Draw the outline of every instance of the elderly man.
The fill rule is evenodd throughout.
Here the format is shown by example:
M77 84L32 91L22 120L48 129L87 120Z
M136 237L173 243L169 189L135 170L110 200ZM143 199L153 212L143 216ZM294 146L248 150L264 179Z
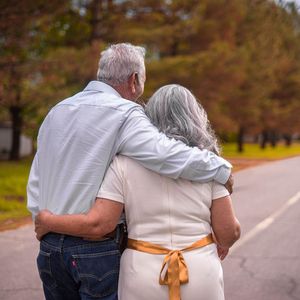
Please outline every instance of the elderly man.
M40 210L46 209L56 214L70 214L87 213L92 206L105 173L114 156L119 153L133 158L145 167L161 174L174 178L182 177L191 180L203 182L214 180L224 184L228 181L231 171L231 165L223 159L210 152L188 147L179 141L170 140L153 126L145 115L142 107L135 102L143 93L145 80L144 49L130 44L117 44L111 46L101 53L96 81L90 82L84 90L54 106L46 117L39 131L37 152L32 165L28 183L28 208L35 217ZM86 240L78 237L53 233L46 234L41 241L40 251L37 261L46 299L117 299L117 288L119 261L119 229L99 241Z

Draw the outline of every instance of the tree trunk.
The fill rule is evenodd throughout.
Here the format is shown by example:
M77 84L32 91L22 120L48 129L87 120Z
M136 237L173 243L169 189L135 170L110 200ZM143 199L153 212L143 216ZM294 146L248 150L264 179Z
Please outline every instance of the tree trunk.
M237 149L239 153L242 153L244 150L244 137L245 131L244 127L241 126L239 129L237 140L238 144L238 149Z
M278 138L277 140L277 135L275 131L271 131L270 134L270 142L272 147L275 148L277 144Z
M292 143L292 136L289 134L284 134L283 137L285 141L285 145L288 147L290 147Z
M263 130L261 136L261 140L260 147L261 149L265 149L266 147L266 145L268 141L268 132L267 130Z
M94 41L103 41L110 42L114 41L113 39L114 33L114 29L111 16L116 13L115 9L114 0L92 0L89 6L89 10L91 15L90 23L91 25L91 32L89 41L91 45Z
M17 106L11 106L10 109L10 113L12 125L12 142L10 151L10 155L9 159L12 160L19 160L20 158L20 146L22 125L23 121L22 116L22 108Z
M179 44L177 39L173 40L170 51L170 55L172 56L176 56L178 53L178 46Z
M90 5L91 19L91 28L90 43L94 42L93 41L101 39L102 35L102 27L103 25L101 23L103 16L102 17L103 9L103 0L93 0Z

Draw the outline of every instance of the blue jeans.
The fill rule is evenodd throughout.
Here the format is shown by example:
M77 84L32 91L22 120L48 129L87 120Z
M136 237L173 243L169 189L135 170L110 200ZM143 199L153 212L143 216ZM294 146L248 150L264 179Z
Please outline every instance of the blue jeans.
M53 233L48 233L41 242L39 254L37 258L37 263L40 276L43 283L43 287L46 300L87 300L91 299L114 300L118 299L117 295L120 258L120 254L118 237L106 239L102 241L89 241L81 238Z

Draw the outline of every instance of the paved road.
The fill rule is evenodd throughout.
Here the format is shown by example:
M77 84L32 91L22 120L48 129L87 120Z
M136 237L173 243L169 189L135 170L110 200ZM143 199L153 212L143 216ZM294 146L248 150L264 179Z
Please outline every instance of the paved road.
M242 225L243 237L223 264L225 281L225 292L227 300L291 300L300 299L300 164L300 157L268 164L238 172L235 176L235 192L233 199L235 208ZM0 300L38 300L43 299L43 295L35 266L35 259L38 249L38 242L35 241L32 226L28 225L16 230L0 233Z
M241 222L243 234L240 241L233 250L231 255L224 261L225 293L227 300L291 300L300 299L300 157L276 162L238 172L235 177L236 181L236 187L233 199L236 212Z
M38 273L35 266L35 262L38 250L39 243L35 239L32 225L27 225L16 230L6 231L0 233L0 300L39 300L44 299Z

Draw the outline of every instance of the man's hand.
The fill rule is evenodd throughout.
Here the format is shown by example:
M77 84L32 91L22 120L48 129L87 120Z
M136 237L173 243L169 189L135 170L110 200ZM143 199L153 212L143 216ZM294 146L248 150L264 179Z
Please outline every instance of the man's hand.
M217 245L217 249L218 255L220 259L220 260L224 260L225 258L229 252L229 248L220 246L221 245Z
M50 216L53 214L49 211L47 210L43 210L39 212L35 219L35 227L36 237L40 242L42 238L42 237L50 231L45 222L48 216Z
M231 195L233 191L233 189L234 181L233 176L231 173L228 180L225 184L225 187L228 191Z

